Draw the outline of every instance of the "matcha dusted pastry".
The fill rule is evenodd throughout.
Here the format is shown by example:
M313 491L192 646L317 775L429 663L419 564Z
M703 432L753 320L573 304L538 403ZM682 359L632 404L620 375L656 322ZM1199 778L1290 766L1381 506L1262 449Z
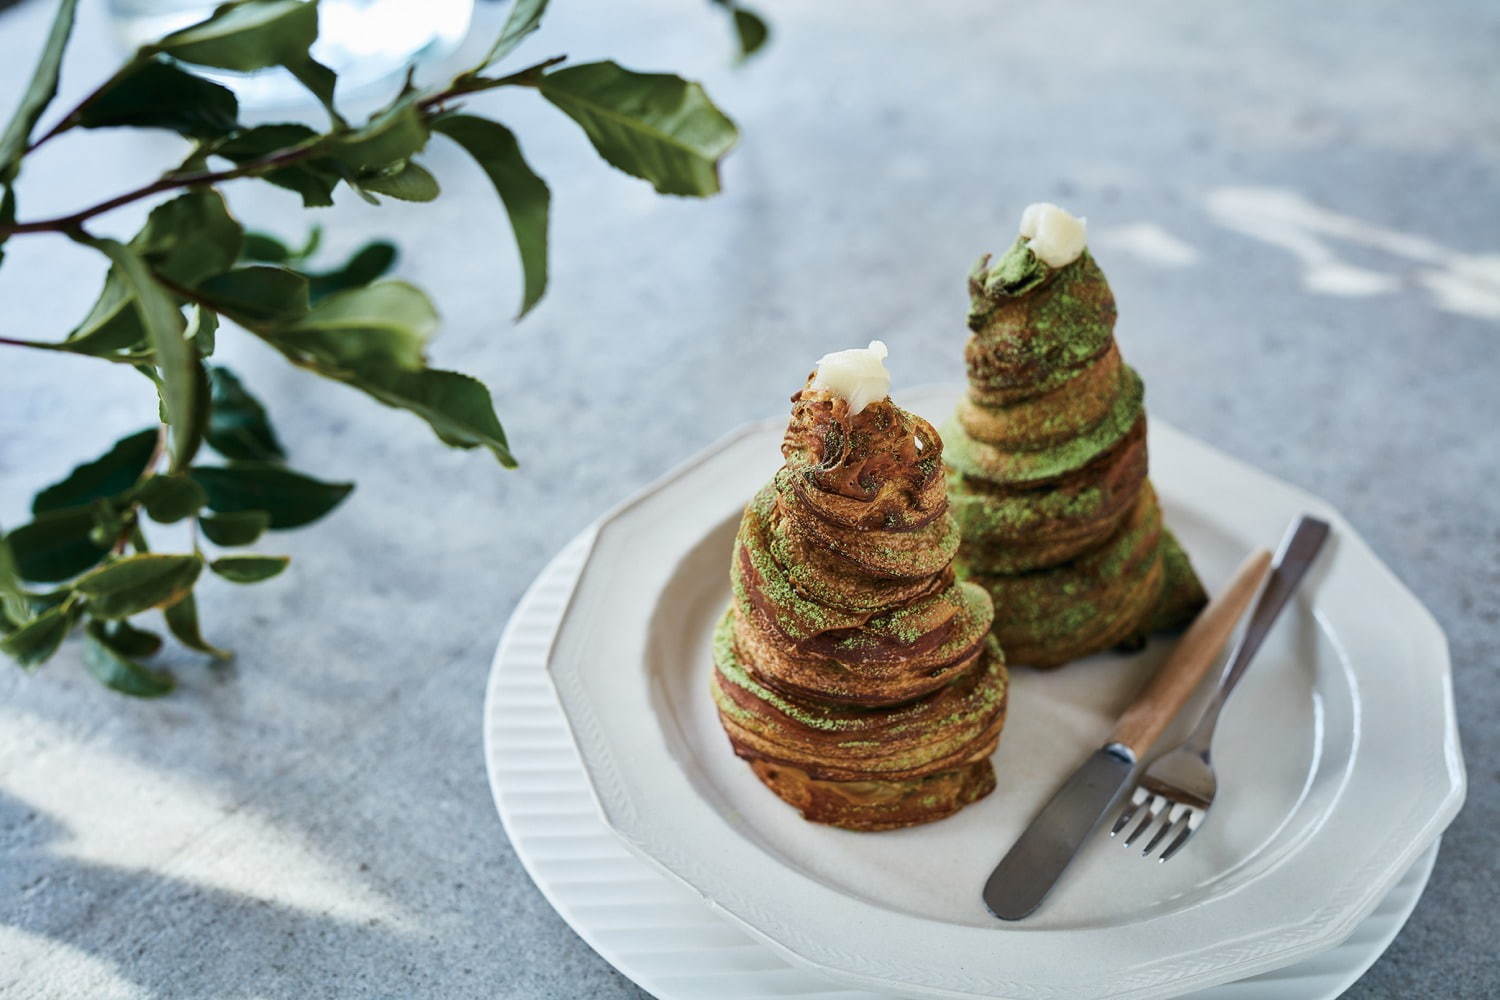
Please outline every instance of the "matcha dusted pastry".
M950 499L963 538L958 562L965 576L988 590L997 609L994 633L1012 663L1049 667L1188 623L1207 599L1186 555L1165 526L1147 475L1146 425L1141 378L1122 360L1112 333L1117 311L1108 283L1086 247L1084 222L1051 204L1035 204L1024 212L1017 241L997 262L985 254L970 276L969 338L965 351L970 388L944 431Z
M748 505L737 534L731 568L733 599L715 634L713 697L732 746L766 785L810 820L863 831L904 827L943 818L988 793L996 784L990 762L1005 716L1007 682L1003 656L990 632L993 605L981 587L957 581L951 564L960 539L946 499L941 442L931 425L889 401L884 345L877 341L867 348L828 355L796 396L782 447L785 465Z

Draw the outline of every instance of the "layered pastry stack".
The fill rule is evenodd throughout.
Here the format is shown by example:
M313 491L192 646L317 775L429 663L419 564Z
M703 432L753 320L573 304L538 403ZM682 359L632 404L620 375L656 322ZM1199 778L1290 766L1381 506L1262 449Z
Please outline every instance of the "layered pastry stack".
M990 632L994 609L982 588L956 580L952 562L960 540L946 497L941 442L931 425L890 402L882 343L828 356L794 400L782 448L785 464L747 507L737 534L731 572L734 598L715 635L713 697L733 747L766 785L812 820L858 830L891 829L939 819L990 792L996 781L989 761L1005 718L1007 681L1003 657Z
M1187 556L1166 528L1147 474L1146 425L1141 378L1122 359L1112 333L1117 311L1108 283L1085 246L1084 222L1047 203L1027 208L1017 240L998 261L983 257L970 276L969 338L965 351L970 388L944 432L951 502L964 539L959 559L966 575L989 591L999 611L994 632L1012 663L1052 667L1112 646L1140 642L1146 633L1186 625L1206 601Z
M889 401L884 344L828 355L797 395L782 447L785 464L743 513L732 560L733 601L715 633L713 697L732 746L766 785L812 820L865 831L896 828L943 818L989 792L996 782L989 760L1006 716L1006 660L1047 668L1190 622L1207 598L1186 556L1166 527L1148 476L1142 380L1122 359L1113 335L1116 308L1109 286L1087 249L1083 221L1043 203L1026 209L1017 242L996 262L986 254L969 278L968 391L943 434Z

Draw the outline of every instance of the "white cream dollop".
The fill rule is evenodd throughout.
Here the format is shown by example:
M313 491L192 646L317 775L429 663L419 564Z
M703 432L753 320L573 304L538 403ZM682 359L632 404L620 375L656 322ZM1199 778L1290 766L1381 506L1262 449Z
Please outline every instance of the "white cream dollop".
M810 388L828 391L840 396L848 402L851 415L856 415L872 403L888 397L891 378L883 363L889 351L882 341L874 340L867 347L834 352L824 355L818 362Z
M1033 253L1050 267L1059 268L1071 263L1080 256L1086 245L1086 219L1076 217L1052 203L1033 203L1024 210L1020 221L1019 234L1028 240L1027 246Z

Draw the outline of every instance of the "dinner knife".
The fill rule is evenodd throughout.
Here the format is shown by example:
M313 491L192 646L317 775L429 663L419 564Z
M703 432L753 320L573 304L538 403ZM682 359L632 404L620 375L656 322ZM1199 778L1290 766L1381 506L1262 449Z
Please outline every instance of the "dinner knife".
M1090 755L1043 807L990 875L982 893L985 904L994 915L1005 920L1019 920L1034 912L1091 833L1129 790L1136 762L1143 758L1207 673L1260 586L1272 558L1268 551L1259 548L1244 560L1229 583L1198 616L1161 667L1145 685L1119 720L1106 743Z

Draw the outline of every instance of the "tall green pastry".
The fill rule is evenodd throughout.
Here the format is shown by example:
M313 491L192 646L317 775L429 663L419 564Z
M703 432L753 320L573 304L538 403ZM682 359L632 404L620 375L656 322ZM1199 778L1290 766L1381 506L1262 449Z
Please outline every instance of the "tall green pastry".
M1107 281L1086 247L1083 221L1047 203L1027 208L1018 239L997 262L985 254L969 277L971 334L964 349L970 388L942 432L951 506L963 536L957 566L992 594L996 610L993 631L1009 662L1051 668L1111 646L1139 644L1148 633L1184 626L1207 600L1187 555L1166 527L1147 473L1146 421L1141 377L1122 361L1113 333L1117 309Z

